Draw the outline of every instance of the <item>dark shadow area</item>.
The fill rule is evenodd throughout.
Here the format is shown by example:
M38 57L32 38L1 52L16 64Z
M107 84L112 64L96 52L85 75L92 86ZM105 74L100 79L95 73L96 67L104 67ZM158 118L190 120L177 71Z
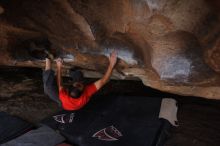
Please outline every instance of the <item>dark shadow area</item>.
M124 81L112 80L99 92L90 100L93 100L98 97L104 98L109 95L114 96L122 95L131 96L135 95L136 96L161 97L170 97L175 98L178 102L179 109L178 112L179 127L177 127L172 130L172 134L167 142L167 146L213 146L218 146L220 143L220 101L214 100L209 100L197 97L188 97L182 96L161 92L157 90L144 86L141 81ZM45 96L43 92L43 88L41 79L42 77L42 73L41 69L29 68L15 68L1 67L0 70L0 111L4 111L13 115L16 115L24 119L35 123L52 114L56 112L61 109L55 103ZM87 83L95 81L95 79L87 79ZM65 82L67 82L68 78L65 78Z

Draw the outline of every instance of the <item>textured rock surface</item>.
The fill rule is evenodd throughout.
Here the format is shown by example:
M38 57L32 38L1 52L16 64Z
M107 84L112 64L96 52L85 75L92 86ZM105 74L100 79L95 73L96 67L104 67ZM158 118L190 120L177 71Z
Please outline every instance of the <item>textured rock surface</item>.
M31 69L16 69L8 68L0 72L0 111L3 111L13 115L15 115L31 122L35 122L35 123L40 121L45 117L59 110L61 110L60 109L56 103L52 101L44 94L43 90L43 86L41 78L41 70L37 69L31 70L34 72L30 72Z
M117 48L120 60L114 73L115 79L131 79L131 77L137 77L141 79L145 85L161 90L184 95L188 95L199 96L207 98L220 99L220 39L219 35L220 29L219 9L219 5L217 1L194 0L133 0L110 0L106 1L100 0L18 0L14 1L10 0L3 0L0 4L0 64L4 66L20 66L43 67L43 61L34 59L33 54L25 44L27 41L48 38L52 46L52 51L70 58L64 67L68 68L72 65L76 65L87 71L88 76L98 77L105 69L108 62L106 57L112 49Z

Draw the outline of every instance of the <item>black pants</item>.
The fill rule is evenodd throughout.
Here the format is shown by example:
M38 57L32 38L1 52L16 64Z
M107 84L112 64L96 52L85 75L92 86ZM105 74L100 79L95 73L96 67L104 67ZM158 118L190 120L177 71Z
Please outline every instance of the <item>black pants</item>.
M43 71L43 78L44 90L45 94L49 96L49 98L56 102L60 105L61 105L61 103L59 99L59 93L56 80L55 76L55 72L54 71L50 69L50 70Z

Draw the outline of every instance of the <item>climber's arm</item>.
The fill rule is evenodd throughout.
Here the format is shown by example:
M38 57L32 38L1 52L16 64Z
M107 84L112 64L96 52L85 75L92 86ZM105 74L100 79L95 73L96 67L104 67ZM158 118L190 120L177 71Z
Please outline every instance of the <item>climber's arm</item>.
M104 86L109 80L112 74L112 72L114 68L117 61L117 52L115 51L113 51L110 56L109 59L109 64L108 68L103 77L94 83L96 87L97 91L98 90Z
M62 62L63 62L61 58L59 58L56 60L57 68L57 85L59 89L59 91L63 88L62 83Z

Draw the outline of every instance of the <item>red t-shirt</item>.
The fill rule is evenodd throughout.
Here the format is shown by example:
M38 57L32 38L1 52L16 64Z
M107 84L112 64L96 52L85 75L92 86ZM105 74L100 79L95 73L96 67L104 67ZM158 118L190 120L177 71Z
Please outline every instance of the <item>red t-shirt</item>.
M92 85L87 85L84 90L80 97L75 99L70 96L69 95L65 89L64 88L59 91L59 97L62 103L62 107L66 110L77 110L81 108L89 101L91 96L95 93L96 93L97 90L95 84L90 84Z

